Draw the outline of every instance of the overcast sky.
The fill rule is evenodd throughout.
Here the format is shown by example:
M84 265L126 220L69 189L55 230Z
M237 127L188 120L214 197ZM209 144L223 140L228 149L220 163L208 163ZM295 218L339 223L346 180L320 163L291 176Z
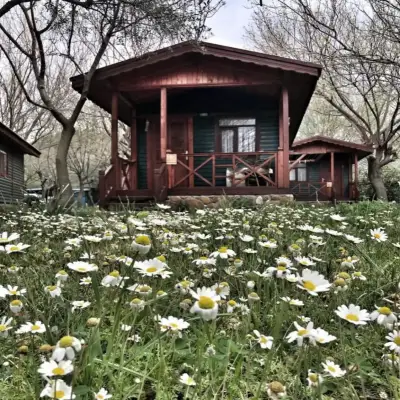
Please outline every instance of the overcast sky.
M249 0L226 0L226 5L210 20L208 24L212 29L213 36L208 41L219 44L236 47L246 47L243 37L244 33L244 28L250 20L251 10L249 6Z

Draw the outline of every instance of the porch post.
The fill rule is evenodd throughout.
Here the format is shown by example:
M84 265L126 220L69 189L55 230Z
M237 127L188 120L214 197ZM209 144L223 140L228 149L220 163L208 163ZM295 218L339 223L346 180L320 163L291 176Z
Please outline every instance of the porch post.
M358 181L358 155L356 152L354 155L354 182L357 189Z
M136 114L136 110L134 107L132 110L131 120L130 135L131 158L132 164L131 163L130 173L131 185L131 189L137 189L137 135Z
M193 118L192 116L188 118L188 152L191 154L195 153L194 152L194 133L193 122ZM194 168L194 157L190 156L188 161L189 167L192 171ZM194 187L194 174L192 174L189 178L189 187Z
M289 188L290 184L289 177L289 98L287 86L283 85L281 91L279 113L279 137L278 160L278 169L277 173L278 177L278 187Z
M118 92L114 90L112 94L111 121L111 160L114 167L115 173L115 190L119 190L121 183L121 173L119 164L118 151Z
M334 151L330 152L330 173L331 189L331 196L332 198L335 197L334 183L335 175L335 170L334 161L335 163L334 155Z
M160 117L160 157L162 162L166 161L167 138L167 92L166 88L162 88L161 91Z

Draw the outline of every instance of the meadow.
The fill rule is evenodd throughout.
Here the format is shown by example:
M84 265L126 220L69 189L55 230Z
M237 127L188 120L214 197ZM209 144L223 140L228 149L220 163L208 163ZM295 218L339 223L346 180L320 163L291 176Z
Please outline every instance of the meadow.
M51 215L41 211L12 211L0 215L0 398L9 400L52 399L106 400L229 399L288 399L295 400L400 399L400 286L400 209L396 204L360 203L355 205L342 204L335 208L295 205L262 205L255 209L229 208L191 212L174 212L162 204L149 211L104 212L96 209L69 214Z

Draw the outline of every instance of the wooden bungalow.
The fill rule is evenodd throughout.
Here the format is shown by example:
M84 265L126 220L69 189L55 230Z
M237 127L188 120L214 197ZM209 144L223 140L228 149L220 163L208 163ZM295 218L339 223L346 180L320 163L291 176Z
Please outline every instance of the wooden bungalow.
M353 189L357 175L350 177L351 163L357 165L358 159L366 154L366 147L320 138L314 142L300 141L293 143L321 72L319 65L203 42L185 42L138 57L98 69L93 78L89 92L89 99L111 114L112 126L111 165L106 171L101 171L99 182L100 200L102 204L115 200L128 198L132 200L151 198L162 201L173 195L260 194L291 194L313 197L316 192L331 198L336 191L343 198L354 199L357 193ZM121 157L118 150L118 121L130 126L130 159ZM83 75L71 78L73 88L79 92L83 89Z
M40 157L40 152L10 129L0 122L0 203L6 204L13 203L23 200L25 191L24 174L24 153L36 157Z

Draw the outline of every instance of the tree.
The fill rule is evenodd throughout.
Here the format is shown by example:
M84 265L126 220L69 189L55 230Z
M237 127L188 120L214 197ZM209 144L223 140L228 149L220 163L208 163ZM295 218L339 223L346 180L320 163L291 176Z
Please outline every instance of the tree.
M76 124L86 102L91 80L95 71L109 55L113 54L128 43L139 44L143 41L147 42L149 32L161 42L180 40L186 38L199 39L207 30L205 22L222 4L222 0L118 0L88 1L66 0L28 1L8 1L9 6L0 23L0 52L4 55L24 94L27 101L39 109L47 110L61 130L57 147L56 162L57 179L63 202L71 198L72 192L68 168L67 159L72 139L76 131ZM85 72L83 89L80 95L70 92L61 99L55 99L51 90L60 65L69 76ZM17 67L17 61L22 57L29 64L34 82L37 96L31 94ZM66 77L58 83L61 87L71 89Z
M365 10L345 0L326 0L316 3L306 0L277 0L272 7L258 7L255 11L252 23L248 30L248 37L260 50L316 62L323 66L323 73L316 91L317 96L324 99L334 111L351 124L352 130L360 142L373 146L375 153L368 157L368 175L377 197L387 201L387 193L383 182L381 169L396 159L395 145L400 136L400 117L399 64L395 61L387 63L389 53L394 61L400 56L400 46L391 39L388 39L378 15L371 7L368 16Z

